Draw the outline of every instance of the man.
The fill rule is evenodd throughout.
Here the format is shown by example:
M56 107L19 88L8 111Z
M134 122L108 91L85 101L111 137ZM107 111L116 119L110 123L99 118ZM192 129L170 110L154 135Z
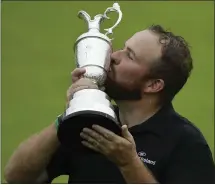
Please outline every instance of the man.
M183 38L166 31L158 25L139 32L126 41L123 49L115 52L112 55L111 69L108 73L108 78L105 86L105 90L110 97L114 99L117 105L116 111L119 120L122 125L122 136L116 135L112 132L95 124L92 128L84 128L80 134L83 139L83 145L95 152L88 155L80 155L76 156L69 153L60 145L57 136L57 128L61 117L57 119L56 124L52 124L40 132L32 136L21 144L11 157L5 169L5 177L8 183L40 183L51 182L55 177L65 174L69 175L69 183L214 183L214 164L211 152L207 143L199 130L186 119L175 112L171 102L175 96L185 84L193 68L191 55L187 44ZM84 69L75 69L72 74L73 85L69 89L67 93L68 102L76 91L87 88L99 88L89 80L81 78L85 71Z

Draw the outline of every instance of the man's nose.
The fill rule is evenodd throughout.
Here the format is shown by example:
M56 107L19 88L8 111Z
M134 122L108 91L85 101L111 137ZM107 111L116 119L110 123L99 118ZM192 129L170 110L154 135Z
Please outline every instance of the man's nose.
M118 51L114 52L111 54L111 63L116 65L120 64L120 55Z

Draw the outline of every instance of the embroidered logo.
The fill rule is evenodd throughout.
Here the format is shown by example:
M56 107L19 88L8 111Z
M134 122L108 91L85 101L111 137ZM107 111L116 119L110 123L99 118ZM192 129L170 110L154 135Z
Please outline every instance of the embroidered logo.
M142 151L138 152L138 155L142 162L153 165L157 164L156 163L156 161L149 160L146 156L146 153Z

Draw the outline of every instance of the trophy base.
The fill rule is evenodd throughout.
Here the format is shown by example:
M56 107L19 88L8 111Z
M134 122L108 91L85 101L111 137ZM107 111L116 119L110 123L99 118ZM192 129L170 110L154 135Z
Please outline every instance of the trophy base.
M72 152L77 153L93 152L94 151L88 149L84 146L82 145L81 141L83 141L84 140L80 137L80 133L81 133L83 128L92 128L92 125L96 124L97 125L101 126L113 132L118 135L121 135L121 129L118 123L109 115L102 112L90 110L86 110L84 111L80 111L76 112L64 117L58 129L58 138L62 145Z

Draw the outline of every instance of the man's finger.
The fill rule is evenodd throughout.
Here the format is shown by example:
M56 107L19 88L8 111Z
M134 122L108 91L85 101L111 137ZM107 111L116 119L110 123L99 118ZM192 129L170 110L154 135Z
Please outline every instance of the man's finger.
M81 138L85 139L86 140L90 143L95 146L99 145L98 144L96 140L90 136L82 132L80 134Z
M83 89L98 89L98 86L95 84L89 79L85 78L81 78L70 86L67 92L67 97L68 101L73 97L74 93Z
M104 145L99 142L101 141L98 141L89 135L82 132L80 134L81 138L85 140L91 145L95 148L96 148L101 151L105 150L104 149Z
M129 131L127 125L124 125L120 128L122 128L122 136L126 139L131 142L133 142L133 137Z
M83 89L87 89L90 87L86 85L81 85L83 86L78 86L74 88L71 88L67 94L68 99L71 100L74 94L79 91Z
M118 136L114 133L107 129L98 125L93 125L92 128L97 132L107 139L107 140L112 141L118 138L120 136Z
M83 133L88 135L94 139L99 143L102 145L106 145L108 141L108 140L98 133L93 130L92 130L88 128L84 128L82 132L83 132Z
M86 147L93 150L97 152L99 152L101 151L90 143L86 141L82 141L81 143Z
M89 79L85 78L82 78L78 80L69 87L69 92L72 91L78 87L79 87L83 86L88 88L91 89L98 89L98 86Z
M84 68L77 68L71 73L72 77L72 83L74 83L81 78L86 71L86 69Z
M90 89L98 89L98 86L91 80L87 78L82 78L80 79L74 83L73 83L71 87L74 88L78 87L79 86L87 86L85 85L89 86Z

